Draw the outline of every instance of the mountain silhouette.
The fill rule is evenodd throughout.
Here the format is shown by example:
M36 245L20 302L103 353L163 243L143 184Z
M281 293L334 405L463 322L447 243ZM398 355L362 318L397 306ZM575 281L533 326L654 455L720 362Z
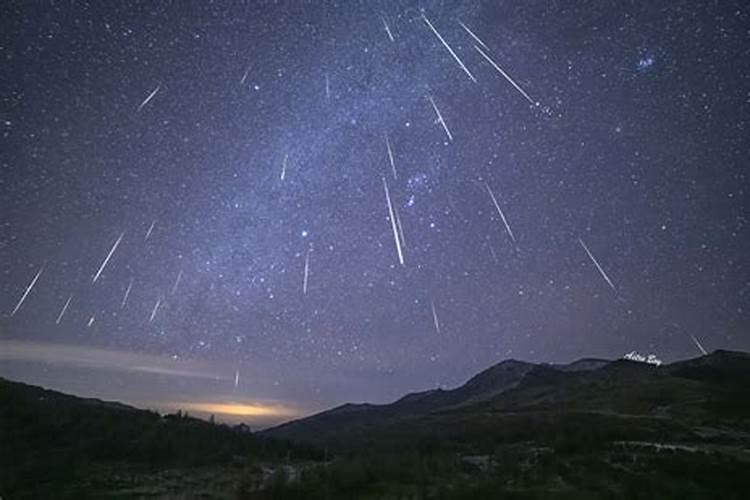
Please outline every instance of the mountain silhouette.
M377 438L378 433L393 434L403 429L405 435L420 436L443 432L454 423L461 422L461 427L450 429L451 434L460 434L463 427L472 434L472 423L485 425L494 418L499 423L524 414L528 421L543 418L562 418L575 414L582 418L600 417L615 420L643 418L633 429L652 428L656 431L672 425L675 429L685 429L685 420L712 417L750 416L750 406L746 380L750 380L750 355L741 352L716 351L711 354L694 359L661 366L627 360L582 359L566 365L533 364L514 360L503 361L477 374L461 386L451 390L439 389L409 394L390 404L346 404L312 416L289 422L268 430L263 434L318 444L350 443Z
M747 451L750 447L750 354L717 350L709 355L661 366L628 360L582 359L566 365L537 364L507 359L482 371L457 388L410 393L389 404L347 404L255 434L245 426L230 427L192 418L185 414L161 415L119 403L76 397L0 378L0 495L4 498L213 498L282 499L419 498L742 498L750 486Z

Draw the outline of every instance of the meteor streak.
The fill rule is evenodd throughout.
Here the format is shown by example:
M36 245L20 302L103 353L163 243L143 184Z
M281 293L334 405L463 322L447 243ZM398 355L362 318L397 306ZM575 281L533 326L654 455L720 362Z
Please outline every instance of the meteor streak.
M151 234L155 226L156 222L156 220L153 220L146 233L144 239L144 241L147 241Z
M384 177L382 177L389 214L389 216L391 223L395 242L399 261L402 266L404 265L404 259L402 251L400 239L395 215L388 187L387 182Z
M145 105L157 94L160 89L160 86L157 86L139 106L138 105L137 111L140 112Z
M149 319L149 323L153 321L159 308L161 301L161 297L159 297L156 302Z
M708 355L708 353L701 344L695 336L691 334L691 337L694 343L698 348L701 351L702 355Z
M436 114L438 123L441 124L448 138L452 143L453 137L443 117L432 96L427 96Z
M439 320L437 315L436 308L434 301L431 301L431 306L434 325L437 333L439 334L441 333Z
M285 178L288 161L288 154L285 154L282 165L282 170L280 178L283 182Z
M396 170L394 157L389 139L388 135L386 133L385 135L385 140L390 164L392 168L392 172L394 177L394 180L397 179L397 172Z
M177 275L176 279L171 292L173 294L175 293L180 282L183 272L184 271L180 270Z
M92 283L95 283L103 271L107 264L110 259L119 245L125 233L121 233L121 234L113 245L110 251L102 263L99 269L93 278Z
M539 103L534 101L507 73L479 47L475 45L475 49L508 81L529 103L535 106L539 106Z
M603 269L588 248L581 238L577 239L583 248L592 262L595 266L603 278L614 291L617 291L614 285Z
M306 254L305 261L304 271L303 286L303 294L307 293L309 273L309 269L310 255L311 251L309 249Z
M127 287L121 304L121 308L124 308L126 304L133 285L134 280L131 276L129 283L128 287Z
M42 266L27 287L24 293L20 299L11 313L10 316L14 316L26 299L30 292L32 290L41 274L45 266Z
M422 18L424 21L456 61L464 72L468 75L471 80L476 83L476 79L449 45L424 14L422 14Z
M488 192L497 211L500 216L508 234L515 246L516 240L504 213L501 208L493 192L488 184L484 184Z
M381 17L383 23L388 36L391 42L395 41L394 37L386 20L385 17Z
M470 29L463 23L463 22L459 21L458 22L465 31L478 43L487 50L489 50L489 47Z
M56 320L56 324L59 325L64 315L67 310L72 299L73 295L71 294L68 298L58 316Z
M396 218L397 225L400 238L402 247L406 248L406 246L403 229L402 224L398 210L398 206L394 206L394 214Z

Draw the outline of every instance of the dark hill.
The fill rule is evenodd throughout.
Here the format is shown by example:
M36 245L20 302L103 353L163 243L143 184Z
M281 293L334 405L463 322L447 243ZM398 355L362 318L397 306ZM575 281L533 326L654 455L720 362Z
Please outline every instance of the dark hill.
M710 355L661 367L635 361L586 359L566 365L537 365L510 360L495 365L468 380L464 385L452 390L436 390L410 394L390 404L380 405L363 404L343 406L267 430L266 434L319 444L352 446L357 443L390 442L378 436L406 436L417 439L432 435L471 435L495 421L499 427L511 416L526 415L526 421L531 422L535 419L587 413L600 420L611 420L616 428L621 420L639 417L639 425L632 425L633 436L640 437L658 434L668 427L681 436L686 435L687 429L701 421L735 423L738 418L750 419L749 391L746 380L750 380L750 356L740 352L718 351Z
M119 403L80 398L0 378L0 498L22 498L21 492L32 490L42 498L76 497L75 489L63 494L65 485L75 488L92 483L92 469L102 465L124 463L150 469L204 467L230 463L239 457L243 460L293 456L315 456L314 451L251 433L245 426L232 427L210 423L181 414L162 416L154 412L141 410Z
M176 414L164 416L116 403L80 398L0 379L0 498L282 498L286 499L419 498L744 498L749 487L750 435L750 355L721 350L706 356L659 367L634 361L585 359L566 365L533 364L510 360L494 365L455 389L415 392L387 405L349 404L257 434Z
M310 417L283 424L269 431L270 435L282 436L286 438L307 441L309 437L317 443L342 432L361 432L395 423L405 418L428 414L435 411L489 400L501 393L516 386L535 365L509 359L493 366L473 377L462 386L452 390L438 389L408 394L393 403L384 405L366 404L345 404Z
M745 498L750 484L750 392L747 385L750 357L743 353L719 351L707 356L660 367L636 361L587 359L564 365L536 365L509 360L485 370L455 390L415 392L387 405L347 405L268 430L268 434L323 445L341 457L322 473L304 480L300 486L286 490L302 493L297 498L521 498Z

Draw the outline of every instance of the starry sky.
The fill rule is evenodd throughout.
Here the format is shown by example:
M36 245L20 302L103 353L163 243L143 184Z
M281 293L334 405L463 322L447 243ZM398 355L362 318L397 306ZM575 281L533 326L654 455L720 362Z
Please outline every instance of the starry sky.
M163 410L181 408L263 426L348 401L388 402L409 391L456 386L481 369L508 358L539 362L564 362L587 356L618 357L634 349L670 361L717 349L750 349L750 230L749 223L750 9L745 2L481 1L69 2L3 2L0 12L0 376L87 396L103 397Z

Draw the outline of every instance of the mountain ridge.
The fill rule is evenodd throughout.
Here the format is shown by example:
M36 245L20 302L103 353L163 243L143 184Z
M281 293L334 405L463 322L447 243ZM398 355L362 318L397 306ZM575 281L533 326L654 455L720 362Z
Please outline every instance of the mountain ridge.
M115 491L120 498L139 498L172 492L175 498L194 498L200 488L201 498L229 498L241 491L240 498L277 498L269 494L283 490L291 494L282 498L356 498L369 492L368 498L396 498L377 496L384 486L395 494L427 482L446 493L460 489L466 495L446 498L496 498L509 488L525 498L587 498L597 498L603 491L620 492L611 498L635 498L646 478L652 498L684 497L688 491L706 497L719 490L731 495L748 490L745 471L750 463L750 400L746 380L750 380L750 354L731 351L718 351L702 357L660 366L629 360L582 359L566 365L535 364L509 360L495 364L452 390L435 389L410 393L389 404L348 404L260 433L249 433L247 428L217 425L181 414L165 416L114 402L82 398L0 378L0 496L50 498L102 498Z
M390 403L382 404L361 403L341 405L311 416L291 421L263 431L269 435L321 444L333 439L342 440L345 436L378 431L413 420L436 421L459 413L537 411L594 411L605 410L624 415L632 413L642 415L655 412L659 397L668 407L682 407L688 405L679 398L702 400L710 397L705 395L709 381L721 380L747 373L750 378L750 354L738 351L717 350L707 355L659 366L625 359L605 360L598 358L583 358L567 364L536 364L511 359L499 362L469 378L464 384L450 390L434 389L409 393ZM698 409L691 407L684 410L695 413Z

